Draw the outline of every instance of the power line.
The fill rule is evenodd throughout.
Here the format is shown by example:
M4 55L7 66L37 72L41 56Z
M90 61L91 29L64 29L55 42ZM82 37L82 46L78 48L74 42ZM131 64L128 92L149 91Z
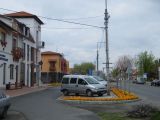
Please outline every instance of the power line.
M59 29L73 29L77 30L76 29L78 30L87 29L85 30L90 29L94 29L92 28L60 28L48 27L40 27L43 29L56 29L54 30Z
M48 20L52 20L62 22L73 24L78 24L79 25L93 27L103 29L104 29L104 27L100 27L100 26L93 25L82 23L71 21L66 20L62 19L53 18L42 16L37 15L37 17L40 17ZM18 11L10 10L11 9L0 8L0 9L8 11L16 12Z
M88 19L92 19L100 17L104 16L103 15L99 15L99 16L85 17L79 18L65 18L61 20L75 20Z
M86 26L93 27L97 28L104 29L104 27L100 27L100 26L93 25L82 23L71 21L64 20L60 19L53 18L41 16L37 16L43 18L50 20L58 21L72 24L76 24Z
M102 31L102 38L101 38L99 50L101 49L102 43L106 43L104 41L104 28Z
M61 19L61 20L79 20L79 19L94 19L94 18L103 17L104 15L90 16L90 17L81 17L81 18L59 18L59 19ZM6 10L6 11L18 12L14 10L11 10L11 9L0 8L0 9L2 9L2 10ZM58 18L57 18L58 19Z

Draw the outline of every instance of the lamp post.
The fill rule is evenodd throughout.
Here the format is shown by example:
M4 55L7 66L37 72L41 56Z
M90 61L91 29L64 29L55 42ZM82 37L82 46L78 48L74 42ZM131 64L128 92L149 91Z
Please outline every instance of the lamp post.
M105 0L105 19L104 17L105 23L104 22L105 26L105 31L106 35L105 33L106 37L106 71L108 83L107 88L107 92L108 90L107 95L110 95L110 84L109 71L109 51L108 38L108 25L109 17L110 17L108 13L107 6L107 0Z

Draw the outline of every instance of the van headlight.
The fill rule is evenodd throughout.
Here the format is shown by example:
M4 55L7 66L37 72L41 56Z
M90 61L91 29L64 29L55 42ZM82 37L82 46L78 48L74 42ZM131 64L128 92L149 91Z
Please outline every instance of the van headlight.
M91 90L97 92L99 90L96 88L91 88Z

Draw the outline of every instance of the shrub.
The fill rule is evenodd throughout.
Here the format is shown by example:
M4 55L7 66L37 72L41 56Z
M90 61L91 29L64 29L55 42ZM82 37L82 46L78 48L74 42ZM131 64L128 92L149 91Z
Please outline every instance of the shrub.
M133 107L133 110L130 111L126 114L130 117L137 118L142 118L151 117L154 113L158 111L158 109L152 106L144 104L140 105L138 105Z

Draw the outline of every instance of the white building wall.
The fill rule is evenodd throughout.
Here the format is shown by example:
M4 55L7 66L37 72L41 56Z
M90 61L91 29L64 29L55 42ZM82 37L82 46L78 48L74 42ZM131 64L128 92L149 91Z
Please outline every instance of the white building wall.
M5 87L5 85L6 84L10 82L15 82L15 80L10 80L10 64L14 63L13 62L11 51L12 49L11 50L12 46L12 34L10 33L11 34L6 34L6 40L7 44L5 48L3 50L3 48L0 43L0 55L4 55L6 57L3 57L9 60L7 61L0 60L0 67L1 65L0 69L0 87ZM4 67L5 66L1 64L3 64L6 63L6 67L5 71L6 69L5 74L6 72L5 76L5 84L4 83L3 85L4 72L3 74L4 70L3 72Z
M35 55L35 61L37 59L36 63L40 62L41 60L41 49L38 48L37 45L38 47L41 40L41 24L40 24L33 18L16 18L17 20L23 23L30 28L30 32L32 36L35 41L35 44L33 44L33 47L37 49L38 51L36 55L35 53L36 57ZM41 77L41 71L40 66L37 70L37 71L36 70L35 68L35 72L38 72L39 72L39 78L38 79L42 78ZM37 30L38 32L38 37L37 34Z
M26 45L25 49L26 53L25 56L25 60L20 59L19 62L14 62L13 59L12 52L11 54L12 49L12 45L13 37L11 33L9 34L5 34L7 35L6 37L7 45L3 51L3 49L0 43L0 55L5 55L5 58L9 60L6 62L6 72L5 76L6 80L4 86L3 83L3 68L2 64L5 61L0 60L0 87L4 87L6 86L5 84L11 83L15 83L16 81L16 65L18 65L18 82L22 81L21 80L20 76L21 72L21 63L24 63L25 65L25 81L24 79L25 85L26 85L30 87L31 85L31 62L31 58L29 58L29 62L27 59L27 45L29 45L29 57L32 57L31 56L31 47L35 48L36 49L38 44L40 40L41 42L41 26L35 19L31 18L17 18L18 21L23 23L30 28L30 32L32 36L35 41L35 43L29 42L31 41L26 40L26 38L18 38L18 47L23 48L23 43L27 44ZM7 24L11 27L12 27L12 24L13 20L11 19L0 17L0 21L1 20ZM13 64L14 66L14 78L12 79L10 79L10 64ZM36 61L36 56L38 57L38 58L37 62L41 61L41 53L39 48L38 51L37 55L36 55L36 51L35 52L35 59ZM29 67L29 71L27 71L27 67ZM37 30L38 32L38 40L37 37ZM39 73L39 77L40 79L40 75ZM36 70L35 71L36 73Z

